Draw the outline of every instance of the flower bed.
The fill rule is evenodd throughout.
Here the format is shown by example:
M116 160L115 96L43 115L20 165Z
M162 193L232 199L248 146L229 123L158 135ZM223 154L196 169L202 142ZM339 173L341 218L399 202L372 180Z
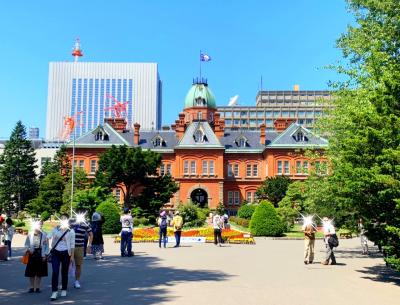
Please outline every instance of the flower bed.
M243 244L255 244L254 238L248 233L244 233L233 229L222 229L222 237L224 241L228 243ZM140 228L134 229L133 242L158 242L159 238L159 227L154 227L152 228ZM193 229L182 231L182 237L205 237L208 243L214 242L214 230L210 227L205 228ZM167 236L173 237L174 233L172 228L167 228ZM115 242L120 242L120 237L119 235L115 237Z

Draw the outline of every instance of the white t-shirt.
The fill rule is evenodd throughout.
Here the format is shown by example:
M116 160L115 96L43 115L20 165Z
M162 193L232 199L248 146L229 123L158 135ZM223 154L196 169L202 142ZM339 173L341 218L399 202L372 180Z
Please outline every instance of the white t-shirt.
M217 216L214 216L213 221L213 225L214 229L221 229L222 227L222 222L224 221L222 221L220 216L219 215L215 215Z
M125 231L132 232L133 224L133 219L131 215L123 215L120 217L120 221L122 226L122 231Z

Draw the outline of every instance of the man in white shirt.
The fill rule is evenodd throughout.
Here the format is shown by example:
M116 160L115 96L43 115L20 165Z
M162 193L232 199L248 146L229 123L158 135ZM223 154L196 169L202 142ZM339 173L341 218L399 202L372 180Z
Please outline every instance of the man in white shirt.
M133 253L132 251L132 247L133 225L133 219L130 213L130 212L129 208L124 208L124 213L125 214L120 217L120 221L122 226L121 233L121 242L120 246L121 254L122 257L126 256L131 257Z
M337 240L336 232L331 220L324 216L323 220L324 240L326 247L326 255L325 260L321 263L324 265L328 265L330 260L331 261L331 265L335 265L336 263L335 255L334 254L333 249L335 246L330 242L330 238L333 238Z

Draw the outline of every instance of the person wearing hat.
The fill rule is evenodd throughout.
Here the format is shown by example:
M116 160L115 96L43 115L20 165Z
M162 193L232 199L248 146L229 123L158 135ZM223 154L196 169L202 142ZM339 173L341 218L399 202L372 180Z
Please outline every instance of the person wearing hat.
M182 232L183 223L183 219L180 215L180 212L176 210L174 218L172 219L171 226L173 226L176 243L177 244L173 247L178 247L180 246L181 230Z
M326 247L326 255L325 260L321 263L324 265L328 265L330 260L331 261L331 265L335 265L336 263L336 259L333 250L334 246L330 241L331 238L336 238L337 240L336 232L331 220L329 218L325 217L321 220L323 220L323 226L324 240Z
M163 241L164 248L166 248L167 238L167 229L168 225L167 214L164 210L160 214L160 216L157 221L157 222L159 226L159 246L161 249L161 242Z
M93 254L95 259L102 259L103 257L102 255L104 251L104 242L102 232L102 226L104 222L104 218L100 213L96 212L92 214L91 223L91 227L93 235L91 250L92 254Z
M120 235L121 235L121 244L120 242L121 257L125 257L126 256L131 257L133 253L132 250L132 239L133 233L132 235L133 227L133 219L130 213L130 212L129 208L125 207L123 211L124 213L125 214L120 217L120 220L122 227Z

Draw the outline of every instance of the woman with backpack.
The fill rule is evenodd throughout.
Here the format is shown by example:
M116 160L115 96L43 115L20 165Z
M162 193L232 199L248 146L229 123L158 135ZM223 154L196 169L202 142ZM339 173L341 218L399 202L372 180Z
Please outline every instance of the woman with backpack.
M159 217L157 222L159 226L159 246L161 249L161 242L163 241L164 248L166 248L167 238L167 228L168 226L167 215L165 211L163 211L160 213L160 217Z

